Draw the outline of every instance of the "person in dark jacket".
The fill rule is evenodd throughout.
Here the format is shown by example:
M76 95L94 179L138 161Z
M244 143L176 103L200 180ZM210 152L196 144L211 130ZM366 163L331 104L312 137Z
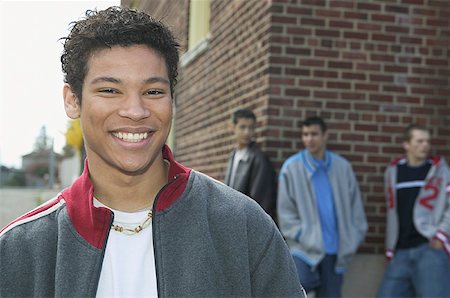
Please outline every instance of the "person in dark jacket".
M228 161L224 183L254 199L269 215L275 218L276 214L276 179L275 172L270 161L258 147L256 143L253 141L256 122L256 115L249 109L239 109L233 113L232 120L232 128L236 142L235 148L231 153Z
M112 7L102 11L88 11L85 18L75 22L65 42L61 59L66 83L63 88L64 105L67 115L74 120L80 118L87 157L83 174L68 188L49 201L15 220L0 231L0 297L262 297L305 297L297 276L294 264L284 240L273 222L257 204L244 195L205 175L183 166L175 161L169 148L165 143L171 127L173 108L173 93L177 76L178 46L171 32L162 24L144 13L120 7Z

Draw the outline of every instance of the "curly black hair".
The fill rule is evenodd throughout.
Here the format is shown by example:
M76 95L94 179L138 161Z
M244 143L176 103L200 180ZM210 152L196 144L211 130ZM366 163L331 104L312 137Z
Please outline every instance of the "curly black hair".
M81 103L83 82L88 69L87 63L90 56L97 51L115 46L120 46L125 47L135 45L146 45L160 53L165 59L169 78L172 97L177 80L178 70L179 55L178 51L179 45L170 31L164 24L148 15L143 12L139 12L131 9L118 7L111 7L103 11L90 10L86 11L85 18L71 23L72 27L68 36L64 38L64 49L61 58L62 68L64 75L64 81L69 84Z

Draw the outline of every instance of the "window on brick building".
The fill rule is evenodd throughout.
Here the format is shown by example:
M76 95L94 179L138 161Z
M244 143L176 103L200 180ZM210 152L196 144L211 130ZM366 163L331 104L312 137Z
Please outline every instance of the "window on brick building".
M188 50L183 56L181 62L182 66L186 65L207 48L210 29L210 0L190 0L189 5L189 22L188 45Z

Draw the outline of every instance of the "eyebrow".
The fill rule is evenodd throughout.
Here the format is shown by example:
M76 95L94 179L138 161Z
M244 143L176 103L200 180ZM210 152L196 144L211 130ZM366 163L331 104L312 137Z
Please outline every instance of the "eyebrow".
M101 82L107 82L119 84L122 82L121 80L113 77L100 77L93 79L91 82L91 84L95 84ZM147 79L146 78L143 82L146 84L157 83L163 83L169 85L170 85L169 80L165 78L159 77L152 77Z

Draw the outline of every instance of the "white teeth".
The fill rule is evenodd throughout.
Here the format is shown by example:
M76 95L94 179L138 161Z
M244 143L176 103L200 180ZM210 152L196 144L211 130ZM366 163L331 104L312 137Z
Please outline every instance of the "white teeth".
M116 132L118 133L113 133L114 136L127 142L138 142L143 140L147 138L148 137L148 133L128 133Z

